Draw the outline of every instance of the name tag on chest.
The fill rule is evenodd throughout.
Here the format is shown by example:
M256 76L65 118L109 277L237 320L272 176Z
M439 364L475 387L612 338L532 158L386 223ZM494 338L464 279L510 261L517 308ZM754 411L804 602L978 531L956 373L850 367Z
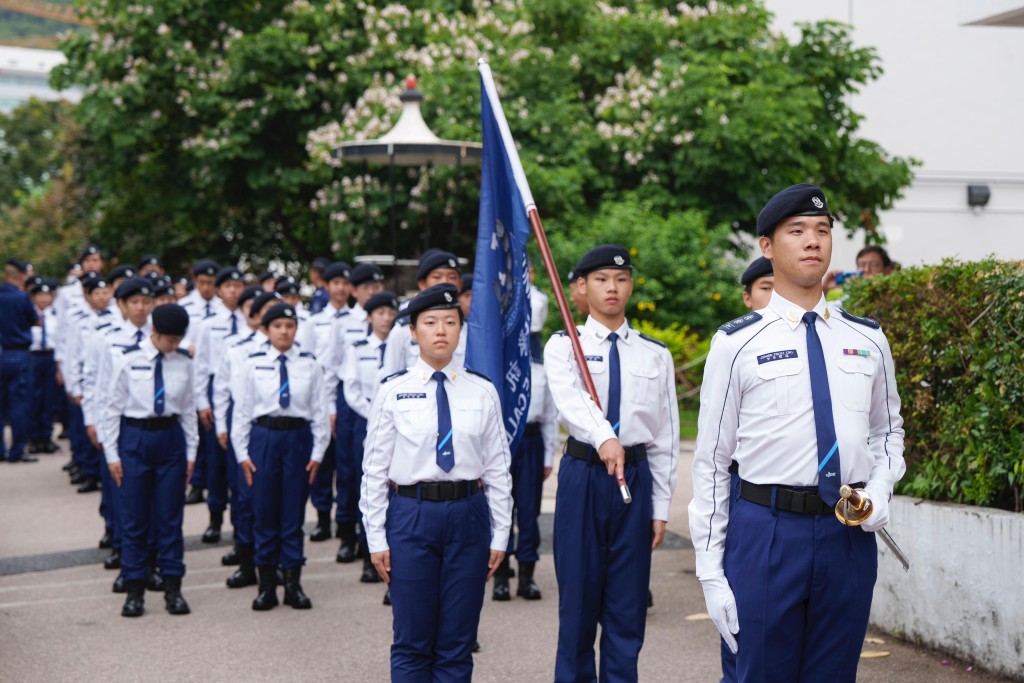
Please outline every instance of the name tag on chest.
M395 400L416 399L425 399L427 395L424 393L398 393Z
M798 357L798 354L796 350L781 350L760 355L756 358L759 365L775 361L784 360Z

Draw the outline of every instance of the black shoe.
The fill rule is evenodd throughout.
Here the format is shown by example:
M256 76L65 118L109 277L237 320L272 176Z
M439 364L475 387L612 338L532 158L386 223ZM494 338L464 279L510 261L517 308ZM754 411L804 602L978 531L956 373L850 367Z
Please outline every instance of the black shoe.
M258 584L255 568L253 562L254 549L252 545L240 545L236 547L239 560L239 567L226 581L227 588L240 588Z
M273 566L262 566L258 568L259 592L257 597L252 604L252 609L256 611L266 611L276 607L279 603L276 595L277 575L277 568Z
M134 580L126 583L126 587L127 597L121 612L122 616L127 617L141 617L144 611L144 586L142 581Z
M47 454L52 454L57 452L61 449L58 444L51 440L44 442L40 442L40 452Z
M481 651L481 647L479 641L475 641L473 651L473 653L478 653Z
M221 529L223 522L223 512L216 512L210 511L210 522L201 539L203 543L218 543L221 538Z
M358 559L358 555L355 543L348 543L343 540L336 555L336 562L341 563L351 563Z
M62 428L61 432L58 434L57 439L60 440L65 440L69 439L69 436L66 430Z
M341 542L336 558L337 563L350 563L358 559L358 535L356 531L355 523L338 522L338 532Z
M103 564L104 568L108 570L121 569L121 552L115 549L111 553L104 561Z
M27 444L26 449L26 453L34 454L42 452L42 445L37 441L32 441Z
M315 542L320 542L328 540L332 537L331 519L330 510L326 511L318 511L318 524L310 534L310 541Z
M383 605L387 606L391 606L392 604L390 593L390 589L388 588L385 593L383 599Z
M8 457L9 462L13 463L17 462L26 463L34 463L38 462L38 458L28 454L24 454L18 458L12 458Z
M127 591L126 581L125 580L122 573L119 573L113 584L112 588L112 592L119 594L126 593Z
M313 606L310 600L303 591L300 581L301 577L301 567L294 567L284 570L284 604L292 607L295 609L309 609Z
M203 489L198 487L193 486L186 495L184 503L186 505L198 504L204 502L204 496Z
M68 470L68 474L71 479L79 476L82 472L82 468L79 464L72 462Z
M147 576L145 581L146 589L153 592L166 592L166 582L156 567L151 565L148 569Z
M368 558L364 558L364 564L362 574L360 578L360 582L365 583L379 583L382 581L376 569Z
M77 466L73 459L70 460L62 466L62 470L67 472L77 467Z
M652 591L649 588L648 595L648 600L647 605L648 609L654 606L653 595Z
M221 564L224 566L236 566L240 564L240 556L237 546L233 546L230 551L221 557Z
M182 577L178 576L169 576L164 579L165 590L164 593L165 605L166 611L173 615L186 615L190 613L190 609L188 604L181 593L181 585Z
M87 478L83 484L77 488L77 493L82 494L99 491L101 488L99 480L95 478Z
M538 600L542 599L541 592L533 578L535 563L519 562L520 574L517 591L517 596L530 600Z
M112 546L113 539L111 530L106 530L104 536L100 540L98 546L101 549L110 549L114 546Z
M494 577L494 584L492 592L492 600L497 601L510 601L511 599L509 584L509 560L506 556L495 572Z

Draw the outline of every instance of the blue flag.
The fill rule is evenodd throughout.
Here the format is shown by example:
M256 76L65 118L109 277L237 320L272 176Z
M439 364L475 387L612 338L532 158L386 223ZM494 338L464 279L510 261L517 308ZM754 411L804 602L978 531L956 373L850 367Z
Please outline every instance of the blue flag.
M528 210L535 206L497 94L488 64L480 59L481 85L481 113L483 136L482 180L471 314L468 323L466 358L467 366L491 379L501 399L504 425L508 436L510 449L514 452L525 429L531 393L529 275L526 245L531 233Z

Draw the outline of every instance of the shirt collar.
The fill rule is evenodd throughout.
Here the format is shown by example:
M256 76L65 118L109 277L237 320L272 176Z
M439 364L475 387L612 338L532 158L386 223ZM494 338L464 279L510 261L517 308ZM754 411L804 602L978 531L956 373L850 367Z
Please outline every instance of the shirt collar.
M612 331L589 315L584 327L600 341L604 341ZM628 320L624 319L623 323L614 332L618 333L619 340L629 343L632 331L628 324Z
M283 354L289 362L298 357L300 352L296 344L294 344ZM276 348L270 345L268 349L268 354L275 362L282 354ZM269 344L269 338L267 340Z
M420 357L413 366L412 371L421 382L424 385L431 380L435 370ZM451 382L455 382L456 378L459 373L460 368L455 364L454 360L441 370Z
M145 337L138 345L145 357L151 361L155 361L156 358L160 353L153 343L150 337Z
M772 294L767 308L775 313L794 330L802 323L802 317L807 311L781 296L776 289ZM827 305L823 293L813 310L827 326L831 327L833 314Z
M348 306L344 305L341 307L336 307L333 302L329 301L327 307L332 311L332 315L336 315L342 312L347 311L351 312L352 309Z

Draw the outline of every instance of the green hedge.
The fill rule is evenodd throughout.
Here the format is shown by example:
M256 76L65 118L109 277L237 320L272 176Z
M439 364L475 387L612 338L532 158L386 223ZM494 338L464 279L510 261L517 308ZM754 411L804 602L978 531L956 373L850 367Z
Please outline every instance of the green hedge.
M896 491L915 497L1004 508L1021 512L1021 487L1024 482L1024 350L1021 345L1024 328L1024 271L1021 263L987 260L969 263L947 261L938 266L912 268L846 286L845 309L880 320L892 347L905 424L907 472Z

